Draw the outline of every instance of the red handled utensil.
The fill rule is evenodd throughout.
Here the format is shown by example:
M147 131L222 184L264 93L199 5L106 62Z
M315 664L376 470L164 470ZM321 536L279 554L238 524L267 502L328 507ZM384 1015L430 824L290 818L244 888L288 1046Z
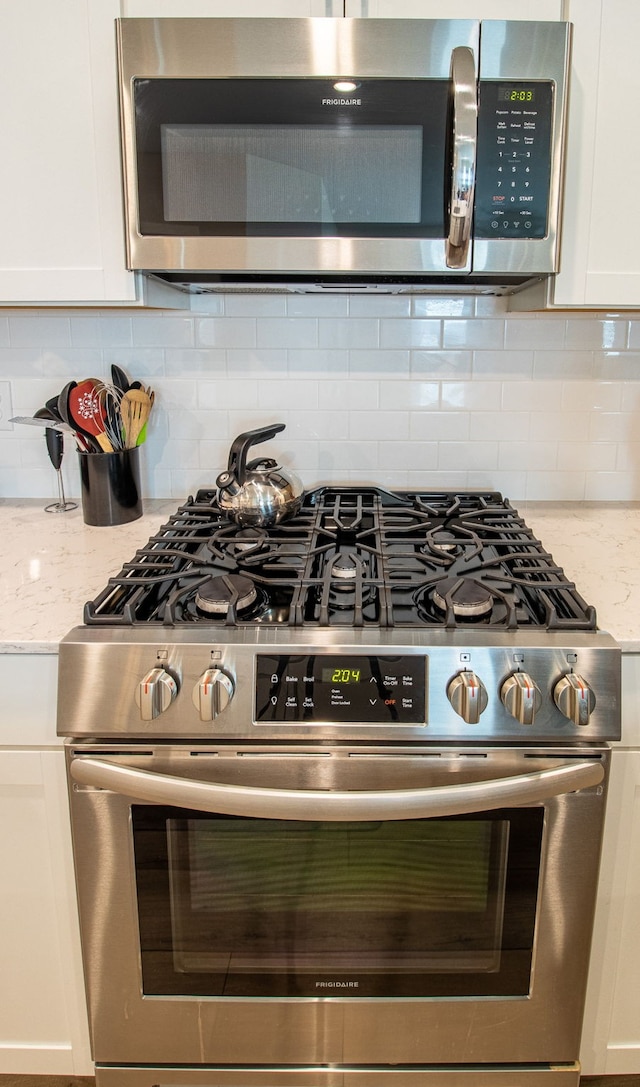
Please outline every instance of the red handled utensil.
M114 448L105 431L105 411L99 393L100 383L93 379L85 379L70 389L68 397L68 408L69 416L73 426L81 433L88 435L97 442L102 451L108 453L114 452Z

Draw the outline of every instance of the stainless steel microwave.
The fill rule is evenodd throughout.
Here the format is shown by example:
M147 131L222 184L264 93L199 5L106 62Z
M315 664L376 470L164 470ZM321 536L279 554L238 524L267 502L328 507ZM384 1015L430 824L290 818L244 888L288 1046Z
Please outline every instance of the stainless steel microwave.
M510 291L557 271L570 29L566 22L307 18L120 19L117 23L128 266L193 290L439 290Z

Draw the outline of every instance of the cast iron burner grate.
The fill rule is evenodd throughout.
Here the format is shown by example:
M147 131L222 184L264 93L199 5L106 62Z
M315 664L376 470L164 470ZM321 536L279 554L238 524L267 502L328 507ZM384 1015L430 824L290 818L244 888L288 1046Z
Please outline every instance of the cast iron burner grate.
M186 501L85 608L85 624L115 625L203 623L220 626L284 625L294 627L488 627L515 630L522 627L543 627L549 630L596 630L596 615L508 501L496 492L391 492L376 488L326 488L308 491L299 514L274 527L253 529L239 528L217 504L216 490L202 490ZM197 606L198 593L214 579L237 575L253 583L256 593L230 593L228 607L210 614Z

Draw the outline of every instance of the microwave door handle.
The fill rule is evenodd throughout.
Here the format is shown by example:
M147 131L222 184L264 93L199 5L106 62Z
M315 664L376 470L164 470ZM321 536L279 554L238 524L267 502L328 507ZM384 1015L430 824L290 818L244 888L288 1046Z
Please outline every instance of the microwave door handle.
M451 62L451 78L453 93L452 134L452 169L449 214L449 231L446 243L446 265L451 268L463 268L467 263L471 232L476 172L477 144L477 120L478 108L475 64L472 50L464 46L453 48Z
M71 777L79 784L108 790L137 800L220 814L258 818L301 820L356 821L428 818L472 813L506 807L536 803L557 795L598 785L604 780L604 768L599 760L566 763L552 769L496 780L421 789L363 791L285 790L214 783L157 774L86 757L78 757L70 763Z

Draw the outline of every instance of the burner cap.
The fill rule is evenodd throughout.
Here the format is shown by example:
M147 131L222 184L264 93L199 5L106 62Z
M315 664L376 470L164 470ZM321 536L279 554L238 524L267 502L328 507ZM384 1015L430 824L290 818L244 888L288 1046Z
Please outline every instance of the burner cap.
M446 529L437 529L427 533L427 544L430 550L439 553L450 554L460 549L460 539L452 532Z
M358 570L361 566L358 557L352 553L348 552L341 552L335 557L331 563L331 577L336 578L341 580L352 581L357 577Z
M493 597L490 591L478 581L472 578L451 576L440 580L433 592L433 600L437 607L446 612L450 603L455 616L472 618L483 616L491 612L493 605Z
M230 547L236 552L240 552L254 550L264 543L266 536L264 529L250 526L238 530L234 535L230 542Z
M231 606L235 607L236 611L240 611L251 606L256 599L256 587L249 577L233 574L208 578L196 591L195 603L198 609L203 612L214 615L225 615Z

